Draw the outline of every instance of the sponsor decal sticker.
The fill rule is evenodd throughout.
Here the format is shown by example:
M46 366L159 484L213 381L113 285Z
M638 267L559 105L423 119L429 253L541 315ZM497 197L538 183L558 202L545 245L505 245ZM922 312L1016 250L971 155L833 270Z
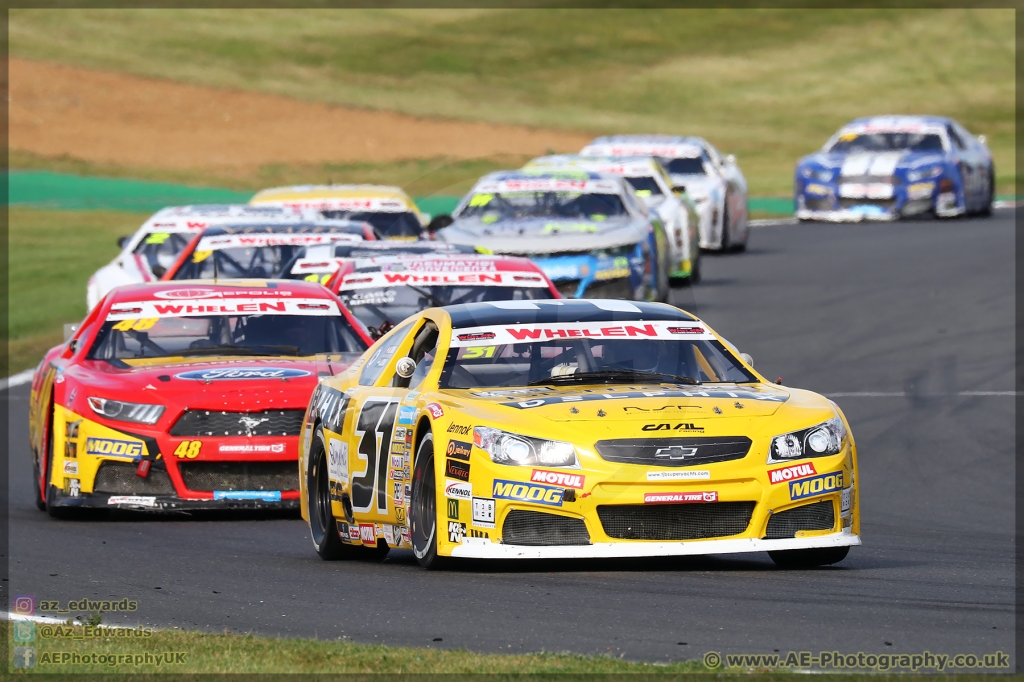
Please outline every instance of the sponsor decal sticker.
M531 481L537 483L544 483L556 485L569 488L582 489L585 481L585 476L580 474L534 469L531 475Z
M768 471L770 484L777 484L783 482L809 477L817 474L812 461L785 467Z
M273 444L240 444L236 445L226 444L219 444L218 451L224 453L284 453L286 445L283 443L275 443Z
M472 445L471 443L455 440L451 440L448 444L446 453L448 457L450 457L461 460L469 461Z
M77 479L71 478L73 479L68 479L69 483L69 489L68 493L70 497L79 497L80 493L80 481Z
M466 524L455 521L448 521L448 531L449 541L452 543L461 544L463 538L466 534Z
M835 472L789 482L790 499L795 500L825 494L839 490L843 487L843 472Z
M416 411L415 406L400 406L398 418L398 423L402 425L413 425Z
M329 452L328 463L328 479L344 484L348 484L348 444L344 441L337 439L330 439L328 443Z
M852 503L852 486L843 489L841 499L841 516L845 517L850 515Z
M490 498L478 498L474 497L472 500L472 525L478 527L491 529L495 528L496 504L495 500Z
M431 414L434 419L438 419L443 417L444 413L443 409L439 404L435 403L431 403L426 406L426 408Z
M397 426L395 430L394 436L394 440L398 441L403 439L404 441L407 428L402 426Z
M494 498L507 499L558 507L562 506L564 488L513 481L494 479L492 494Z
M156 506L156 498L153 496L111 496L108 500L108 505L126 505L152 507Z
M349 539L355 541L359 541L361 538L361 534L360 527L356 525L349 526Z
M403 526L401 529L401 543L407 545L411 545L411 537L410 528L407 526Z
M77 461L64 461L63 469L65 474L76 475L78 474L78 465Z
M471 428L470 426L451 423L448 428L446 432L458 435L469 435Z
M359 537L364 545L372 546L376 546L377 542L377 536L375 524L359 524Z
M401 468L405 466L405 459L404 455L390 455L390 462L391 468L396 469Z
M125 457L142 457L142 451L143 443L139 442L127 441L111 439L89 437L86 442L86 453L92 455L118 456Z
M268 502L281 502L281 491L214 491L214 500L237 499L253 499Z
M403 500L403 483L400 481L393 481L393 502L397 505L402 504Z
M388 545L394 545L396 544L395 540L394 527L389 524L384 524L383 530L384 538Z
M644 504L696 503L711 502L718 502L718 493L715 491L701 491L699 492L671 492L645 493L644 498Z
M391 453L404 453L406 449L406 443L404 441L400 441L392 442L391 449Z
M405 509L402 507L396 507L395 511L396 515L396 519L400 522L404 524L406 516Z
M264 367L252 367L250 368L218 368L192 371L176 374L175 378L186 379L192 379L205 381L232 380L286 379L303 377L313 375L310 371L288 368Z
M445 475L452 478L468 482L470 473L470 467L468 463L462 462L457 460L447 459L446 462L446 466Z
M653 423L649 424L645 424L642 428L643 431L659 431L678 430L692 432L703 432L704 428L700 426L697 426L692 423Z
M469 501L472 497L472 485L465 482L446 480L445 485L445 497Z
M459 499L447 499L447 508L448 518L454 520L459 520Z
M710 480L710 470L687 470L685 471L648 471L646 475L647 481L668 480Z

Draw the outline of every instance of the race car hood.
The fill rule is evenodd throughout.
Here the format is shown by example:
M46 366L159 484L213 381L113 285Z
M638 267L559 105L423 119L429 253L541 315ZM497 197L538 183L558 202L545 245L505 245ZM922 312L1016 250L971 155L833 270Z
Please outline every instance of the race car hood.
M497 253L523 255L569 253L635 244L645 239L648 232L648 223L643 219L621 216L599 221L557 218L531 218L502 220L487 224L476 218L459 218L452 225L436 233L439 240L451 243L486 247Z
M801 167L807 166L840 171L841 175L849 177L860 176L871 176L888 177L898 170L908 170L943 163L945 157L935 152L896 151L892 152L819 153L805 157L800 162Z
M746 417L770 416L791 399L790 390L762 385L713 385L645 384L627 385L615 384L596 386L542 386L507 389L472 389L442 392L467 409L471 403L500 412L507 419L510 414L531 420L542 417L555 421L589 422L650 421L654 418L714 419L739 416Z
M167 408L162 419L173 418L185 408L225 411L254 411L305 408L317 381L317 364L315 358L275 358L239 356L210 358L164 358L152 361L132 361L139 364L118 366L105 361L88 361L67 371L67 379L77 379L80 373L87 384L78 391L89 396L140 403L165 404ZM84 399L78 410L89 410Z

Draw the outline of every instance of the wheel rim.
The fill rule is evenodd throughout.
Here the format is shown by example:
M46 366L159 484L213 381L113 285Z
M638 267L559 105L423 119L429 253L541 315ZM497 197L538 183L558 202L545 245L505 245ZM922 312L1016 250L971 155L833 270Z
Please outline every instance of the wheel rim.
M435 479L432 453L424 468L423 475L419 481L414 495L413 508L415 512L413 532L414 540L414 552L418 558L422 558L429 550L436 531L436 504Z

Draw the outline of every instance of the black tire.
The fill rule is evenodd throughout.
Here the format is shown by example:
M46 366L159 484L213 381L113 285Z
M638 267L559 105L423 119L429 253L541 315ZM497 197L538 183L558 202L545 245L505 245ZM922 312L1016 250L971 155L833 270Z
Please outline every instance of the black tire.
M995 194L995 186L994 169L989 172L989 182L990 182L988 199L979 212L979 215L984 216L991 216L993 212L993 206Z
M74 510L64 507L57 506L56 502L60 491L51 483L52 479L52 472L54 464L53 437L53 423L51 417L50 430L48 436L46 447L47 454L46 475L44 484L45 496L45 502L43 507L50 517L56 519L67 519L74 516Z
M328 561L352 557L356 548L346 545L341 541L336 520L332 513L329 492L327 449L322 432L318 428L311 446L310 463L307 473L307 510L311 535L315 549L321 558Z
M35 505L39 511L46 511L46 502L41 493L42 486L41 475L39 468L38 461L33 461L33 475L34 489Z
M730 252L733 247L731 237L731 233L729 225L729 216L728 207L727 205L723 208L722 219L722 233L720 243L720 252L725 253Z
M837 547L773 551L767 552L777 567L784 569L808 569L837 563L845 559L849 552L849 546Z
M434 460L434 450L432 433L428 432L418 446L415 458L411 495L410 520L410 529L414 553L418 562L422 567L433 570L444 568L451 560L447 558L438 556L437 549L438 519L436 498L437 490Z

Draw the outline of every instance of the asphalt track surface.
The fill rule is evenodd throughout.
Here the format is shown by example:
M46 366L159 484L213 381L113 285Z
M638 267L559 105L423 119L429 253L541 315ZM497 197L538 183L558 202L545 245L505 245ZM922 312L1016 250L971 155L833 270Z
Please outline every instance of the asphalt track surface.
M699 658L706 651L741 653L838 650L844 653L985 653L1013 651L1014 409L1014 375L1014 221L1012 211L999 211L994 218L873 225L781 225L755 229L746 254L707 257L702 285L675 293L675 303L696 313L747 353L768 377L833 396L849 417L860 451L863 544L835 567L810 571L778 571L765 554L659 560L483 564L446 572L424 572L409 552L393 552L384 563L320 561L300 519L208 516L201 519L126 517L58 522L33 508L27 438L27 384L10 390L10 594L32 594L39 599L128 598L139 601L137 613L105 617L108 622L354 641L496 652L569 651L655 661Z

